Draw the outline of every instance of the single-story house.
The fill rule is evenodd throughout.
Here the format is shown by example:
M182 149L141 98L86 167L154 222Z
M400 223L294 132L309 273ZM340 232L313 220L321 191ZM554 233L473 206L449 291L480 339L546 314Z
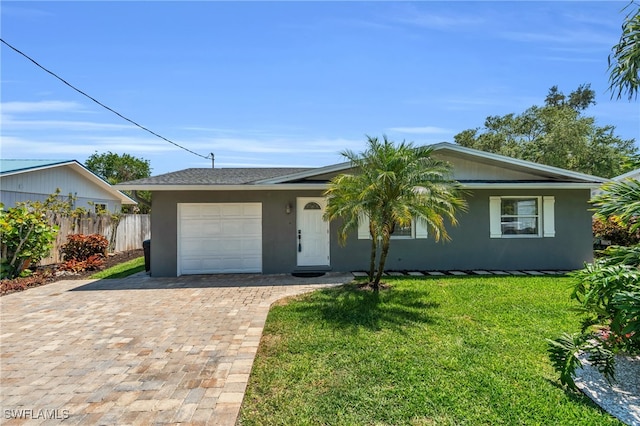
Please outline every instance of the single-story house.
M134 200L118 190L75 160L39 160L17 159L0 159L0 200L6 208L15 206L17 202L36 201L44 201L59 188L61 197L71 197L74 202L74 207L82 207L91 212L100 211L119 212L122 205L137 204Z
M612 180L619 181L621 181L628 178L638 180L640 180L640 168L633 170L621 175L612 178Z
M366 223L350 236L345 246L338 245L337 223L326 223L322 218L326 203L323 194L331 178L350 169L350 162L315 168L193 168L119 184L118 189L152 190L152 237L150 249L151 272L153 276L177 276L186 274L235 273L287 273L303 271L351 271L368 269L370 243ZM486 269L516 270L522 269L563 270L579 269L592 258L592 231L589 207L590 189L601 185L606 179L467 148L451 143L432 144L435 157L452 163L455 178L464 186L469 212L459 214L459 226L448 228L452 241L438 243L417 225L393 237L386 265L388 270L463 270Z

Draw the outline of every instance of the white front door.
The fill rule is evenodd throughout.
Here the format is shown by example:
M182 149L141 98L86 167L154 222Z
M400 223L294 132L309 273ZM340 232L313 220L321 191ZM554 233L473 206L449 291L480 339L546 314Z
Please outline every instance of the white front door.
M296 237L297 257L297 266L326 266L330 265L330 253L329 222L322 220L326 205L325 199L321 197L302 197L297 199L297 233Z

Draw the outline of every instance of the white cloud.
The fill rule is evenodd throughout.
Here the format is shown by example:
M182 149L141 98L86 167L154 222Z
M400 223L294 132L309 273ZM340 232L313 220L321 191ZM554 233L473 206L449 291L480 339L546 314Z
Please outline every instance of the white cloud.
M75 132L102 130L112 130L135 129L138 127L128 124L119 124L103 123L87 121L57 120L18 120L14 119L10 116L2 114L1 120L3 131L10 130L32 130L55 129L60 129L68 131Z
M445 134L452 133L452 130L433 126L425 126L421 127L399 127L389 128L388 130L393 132L413 134Z
M16 101L14 102L4 102L0 103L0 111L6 114L25 113L50 112L56 112L83 111L84 109L83 105L77 102L67 101L50 101L22 102Z

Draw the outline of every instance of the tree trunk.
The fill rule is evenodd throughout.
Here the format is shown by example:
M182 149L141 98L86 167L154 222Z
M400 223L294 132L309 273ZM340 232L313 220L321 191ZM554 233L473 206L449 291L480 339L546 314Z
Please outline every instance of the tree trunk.
M373 282L375 273L375 267L377 251L377 238L372 236L371 250L370 259L369 271L368 276L369 282Z
M384 270L385 265L390 243L390 234L386 230L383 232L382 243L382 248L377 273L375 279L373 283L373 287L374 291L379 291L379 283Z

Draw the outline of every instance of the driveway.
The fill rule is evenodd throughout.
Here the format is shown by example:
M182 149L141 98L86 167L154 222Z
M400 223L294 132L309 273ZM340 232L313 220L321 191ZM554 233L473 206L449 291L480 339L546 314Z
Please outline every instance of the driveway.
M230 425L235 424L270 305L277 299L351 281L352 274L329 274L318 278L297 278L286 275L233 275L156 278L140 275L118 280L84 281L62 281L0 298L0 392L1 424L157 424L176 423Z

